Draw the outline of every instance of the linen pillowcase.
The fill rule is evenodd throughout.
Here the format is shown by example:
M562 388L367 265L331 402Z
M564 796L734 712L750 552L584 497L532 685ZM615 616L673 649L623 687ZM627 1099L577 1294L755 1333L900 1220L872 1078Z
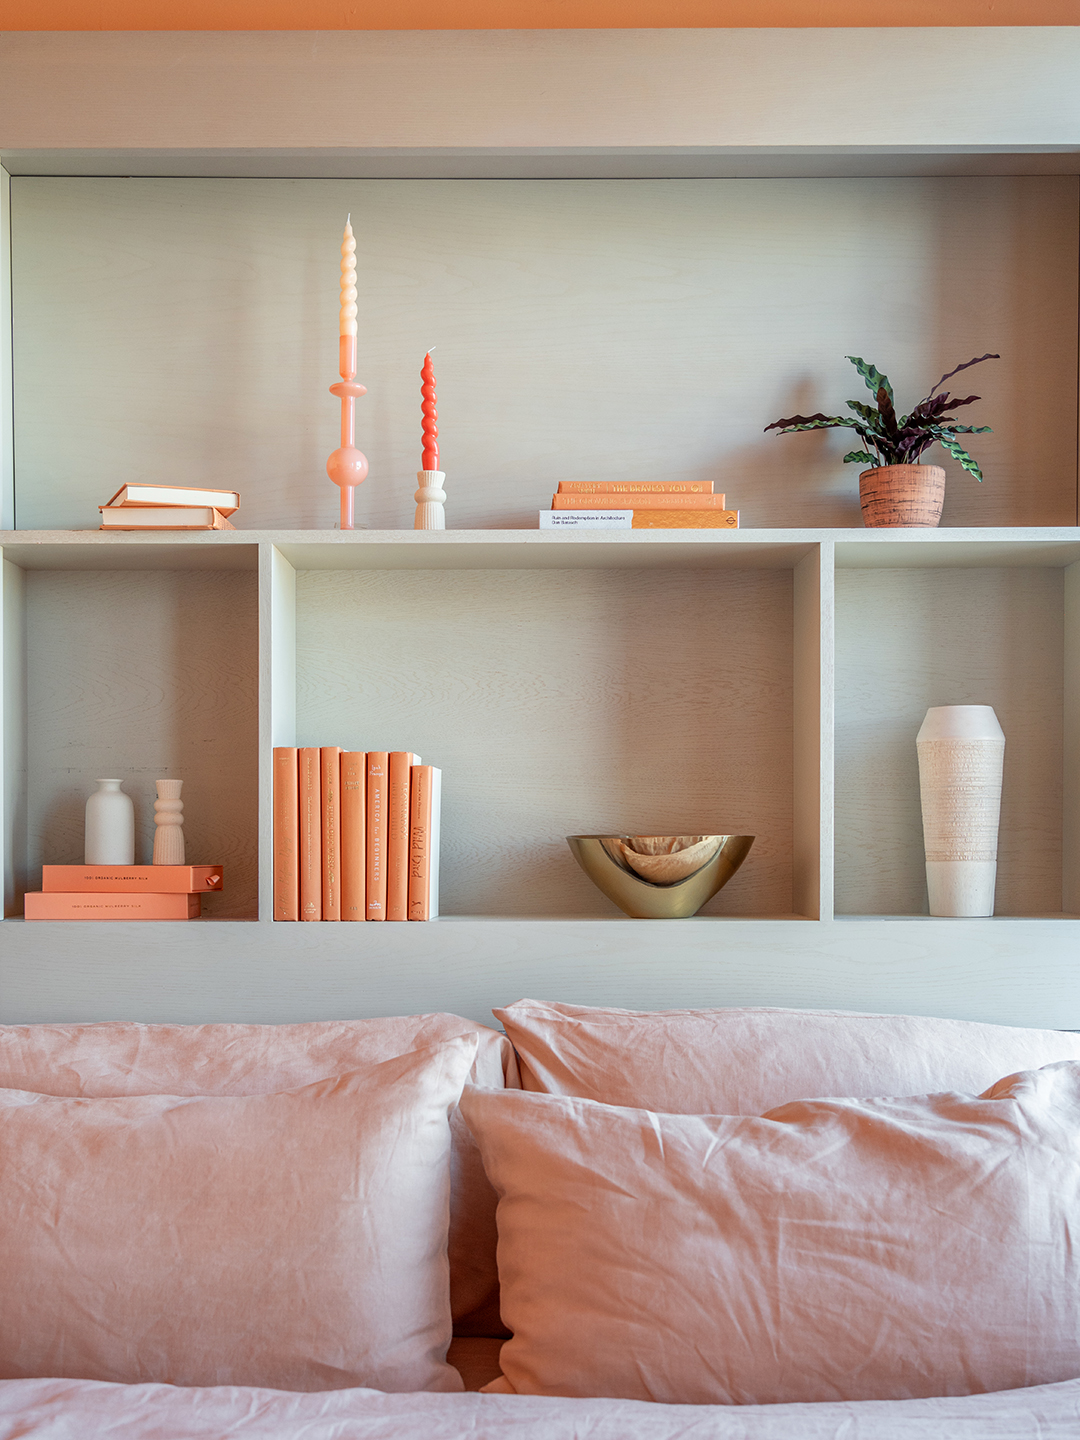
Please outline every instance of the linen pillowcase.
M1080 1254L1072 1241L1080 1221L1080 1064L1067 1062L1003 1079L980 1098L953 1093L904 1099L802 1101L757 1118L665 1115L571 1098L467 1089L461 1103L497 1190L502 1311L514 1336L503 1345L494 1391L706 1404L747 1404L905 1398L976 1393L1063 1380L1080 1374Z
M417 1016L275 1025L231 1024L180 1025L121 1022L0 1026L0 1086L62 1096L181 1095L250 1095L283 1091L364 1067L457 1035L474 1034L479 1044L471 1082L487 1087L519 1086L515 1057L505 1036L450 1013ZM486 1178L474 1140L455 1110L452 1116L451 1187L449 1249L452 1310L458 1334L506 1334L499 1319L494 1192Z
M1080 1034L932 1018L829 1011L760 1008L642 1012L523 1000L494 1011L518 1052L522 1085L526 1090L577 1096L616 1105L637 1106L671 1113L759 1115L783 1103L812 1096L866 1097L926 1093L950 1089L978 1095L1002 1075L1063 1060L1080 1060Z
M444 1361L451 1331L446 1253L450 1143L449 1118L476 1055L476 1037L463 1036L345 1075L275 1094L237 1097L146 1096L78 1100L0 1089L0 1378L56 1376L134 1383L261 1386L302 1391L365 1386L389 1390L461 1390L460 1376Z

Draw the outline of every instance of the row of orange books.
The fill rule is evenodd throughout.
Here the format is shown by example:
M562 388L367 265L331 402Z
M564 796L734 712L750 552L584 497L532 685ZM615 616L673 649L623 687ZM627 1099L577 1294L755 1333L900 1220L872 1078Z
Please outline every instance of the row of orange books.
M726 508L726 495L714 493L713 483L705 481L562 481L552 499L551 510L540 512L540 528L661 528L738 528L739 513Z
M151 530L230 530L235 528L228 519L241 506L238 492L215 489L131 483L121 487L99 510L102 530L130 531Z
M431 920L438 917L441 771L411 752L364 752L327 747L275 747L273 759L274 919L285 921Z
M199 918L203 893L221 893L224 881L221 865L44 865L41 892L27 892L24 898L25 920L185 920Z

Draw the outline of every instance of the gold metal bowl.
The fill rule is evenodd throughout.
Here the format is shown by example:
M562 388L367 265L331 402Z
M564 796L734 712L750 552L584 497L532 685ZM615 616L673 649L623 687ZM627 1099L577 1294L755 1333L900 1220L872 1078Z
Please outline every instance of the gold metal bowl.
M671 884L654 884L634 873L621 858L615 842L630 840L628 836L575 835L566 837L568 845L582 869L603 893L631 918L670 919L691 917L737 873L756 837L743 835L721 836L719 848L702 867L683 879Z

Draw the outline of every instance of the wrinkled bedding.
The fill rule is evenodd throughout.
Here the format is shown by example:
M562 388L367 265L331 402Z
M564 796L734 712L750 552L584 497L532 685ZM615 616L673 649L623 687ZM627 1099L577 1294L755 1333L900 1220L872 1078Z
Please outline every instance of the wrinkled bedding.
M232 1440L492 1440L738 1440L1075 1440L1080 1433L1080 1380L1005 1392L957 1398L737 1407L656 1405L644 1402L462 1394L388 1394L362 1389L299 1394L240 1387L186 1389L157 1384L134 1385L55 1379L0 1381L0 1440Z

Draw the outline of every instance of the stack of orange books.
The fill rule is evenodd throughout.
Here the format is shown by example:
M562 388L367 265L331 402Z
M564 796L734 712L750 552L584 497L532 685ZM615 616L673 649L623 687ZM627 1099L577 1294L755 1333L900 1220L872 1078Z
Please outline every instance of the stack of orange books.
M540 528L735 529L739 524L739 511L725 509L726 495L714 493L713 483L703 481L562 481L553 497L551 511L540 511Z
M395 921L436 919L438 915L441 770L423 764L414 752L360 752L327 746L274 748L274 919L285 921Z
M219 865L159 865L141 866L87 865L44 865L42 891L25 894L24 913L26 920L189 920L201 916L201 895L220 892L223 888L223 868Z
M132 483L121 487L104 506L99 507L102 530L123 531L154 530L231 530L235 528L228 519L241 506L238 492L227 490Z

